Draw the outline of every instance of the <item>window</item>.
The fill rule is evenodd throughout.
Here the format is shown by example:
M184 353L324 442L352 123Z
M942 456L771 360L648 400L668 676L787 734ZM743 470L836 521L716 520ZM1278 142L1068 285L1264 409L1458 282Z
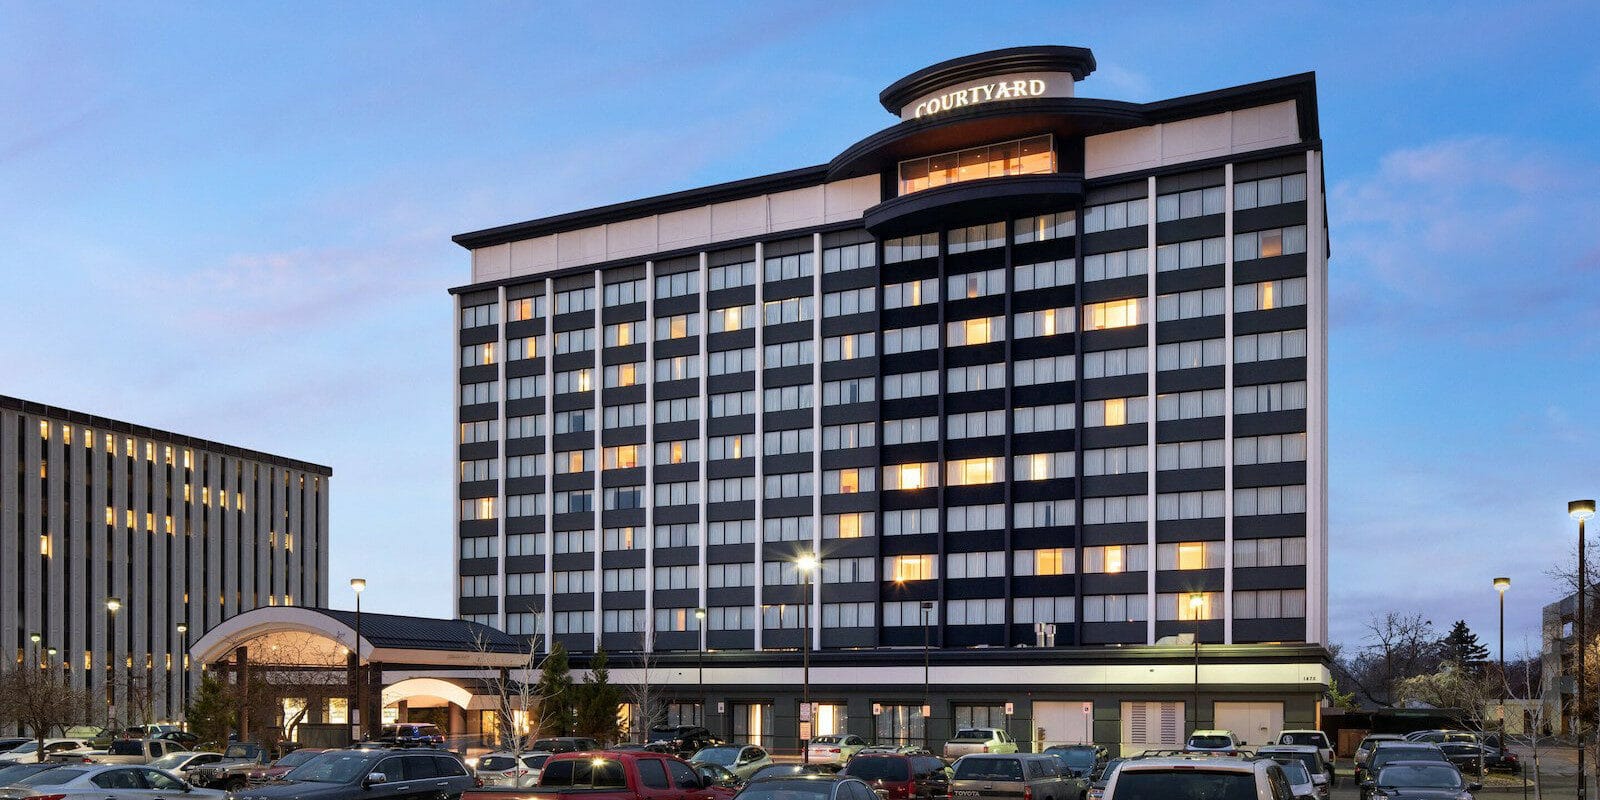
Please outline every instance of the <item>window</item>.
M497 324L497 307L493 303L469 306L461 308L461 328L466 329L487 326Z
M553 614L553 628L555 634L593 634L593 611L560 611Z
M707 501L712 503L729 502L735 502L755 499L754 490L755 479L751 477L736 477L709 480L707 484Z
M812 429L808 428L769 431L765 432L763 450L764 454L769 455L808 453L812 451L813 436Z
M1148 271L1148 252L1145 247L1128 250L1084 256L1084 281L1090 281L1146 275Z
M660 358L655 361L656 373L655 377L657 381L680 380L698 378L699 372L699 355L685 355L666 358Z
M1240 261L1306 252L1307 242L1307 229L1305 225L1234 234L1234 261Z
M1234 363L1246 363L1291 358L1301 358L1307 356L1307 344L1306 331L1301 329L1235 336Z
M812 253L808 251L796 254L769 258L765 259L764 280L768 282L791 279L809 276L814 273Z
M543 396L545 392L545 375L534 375L507 379L507 400L529 399Z
M884 331L885 353L892 354L925 350L938 347L938 326L933 324L888 330Z
M1224 503L1225 493L1220 490L1162 493L1156 495L1156 520L1180 520L1224 517Z
M946 578L951 579L978 578L1004 578L1006 574L1005 563L1006 559L1004 551L985 551L981 552L954 553L946 556Z
M520 517L539 516L545 514L545 494L521 494L519 495L508 495L506 499L506 513L508 517Z
M997 598L985 599L947 600L945 604L946 622L950 625L967 625L1004 624L1005 600Z
M1157 345L1157 369L1162 371L1205 367L1222 366L1226 360L1225 341L1221 339L1207 339Z
M658 506L679 506L699 503L699 481L688 481L686 482L676 482L656 483L655 488L655 501Z
M554 513L590 513L594 510L592 490L574 490L555 493Z
M714 333L735 331L754 327L755 317L753 305L743 305L724 308L713 309L709 312L710 318L709 331Z
M1136 347L1084 353L1083 357L1085 378L1113 377L1134 374L1143 374L1147 372L1148 347Z
M497 549L495 537L487 536L483 537L468 537L460 539L460 559L473 559L490 558L495 557Z
M1302 537L1289 537L1285 538L1236 539L1234 543L1234 567L1259 567L1302 566L1306 564L1306 540Z
M603 303L607 307L644 302L646 298L644 291L644 279L637 279L605 285L603 291Z
M555 416L555 430L558 434L590 431L594 429L594 423L595 413L593 409L583 409L570 411L557 412ZM607 408L608 412L616 407Z
M876 290L873 286L857 289L827 293L823 295L824 317L834 317L853 314L871 312L875 310Z
M876 266L875 243L868 242L859 244L828 248L823 251L823 266L825 274Z
M1020 339L1069 333L1074 330L1075 312L1071 307L1057 308L1013 314L1015 321L1014 332L1015 338ZM1004 338L1002 327L997 338Z
M742 563L714 564L707 564L707 588L734 588L754 585L755 571L755 564L748 562Z
M921 489L938 485L937 463L914 463L910 464L890 465L884 467L884 490Z
M889 445L921 442L936 441L939 436L938 417L929 416L917 418L886 420L884 424L884 443Z
M1084 450L1084 472L1085 476L1123 474L1143 472L1147 471L1147 448L1143 445Z
M755 281L755 265L753 261L710 267L708 271L709 289L715 290L753 285Z
M627 387L641 384L645 377L644 366L643 362L633 362L621 364L609 365L604 367L605 387L610 388Z
M461 576L459 580L461 597L498 597L498 575L477 575L475 576Z
M1016 361L1014 371L1014 385L1021 386L1061 382L1074 380L1074 355L1064 355Z
M710 521L707 526L707 543L713 545L730 544L749 544L754 542L756 537L755 520Z
M602 611L602 632L641 632L645 630L645 611L641 609L607 609ZM620 767L615 778L611 779L612 783L621 782ZM595 778L596 784L603 780L597 772Z
M770 499L792 497L808 497L814 494L814 477L812 472L769 474L764 476L764 497Z
M933 396L939 393L937 371L930 370L921 372L888 375L884 377L884 398L889 400L924 396Z
M1234 183L1234 206L1236 211L1306 200L1307 178L1305 172L1291 175Z
M642 466L639 457L643 445L635 444L630 444L603 448L604 469L627 469Z
M591 392L594 388L592 368L582 368L582 369L559 372L555 373L555 390L558 394L565 393Z
M795 604L773 604L762 606L762 627L767 630L798 629L802 627L801 620L802 606Z
M460 520L464 521L479 520L492 520L497 518L496 509L496 498L486 497L487 498L463 499L460 503Z
M555 333L555 353L562 354L589 351L595 349L595 331L591 328L583 328L574 330Z
M604 339L606 347L624 346L642 343L646 324L642 321L633 321L606 325L604 329Z
M884 536L911 535L938 532L939 509L929 508L889 511L884 512Z
M658 548L673 547L697 547L700 540L700 527L698 523L686 523L684 524L656 525L654 532L654 546Z
M785 367L811 364L814 360L813 342L809 339L799 341L765 345L763 353L764 357L763 366L769 368Z
M545 554L545 537L541 534L514 534L506 537L507 543L507 556L532 556Z
M769 585L799 585L807 581L807 576L801 572L792 560L769 560L764 563L764 584ZM776 541L776 539L769 539L769 541Z
M655 337L658 341L682 339L699 335L699 313L692 313L661 317L657 318L655 322Z
M699 413L699 399L694 397L655 401L655 422L673 422L697 420ZM633 424L640 425L644 424L642 416L638 416ZM636 404L641 410L643 404ZM608 426L610 409L608 406Z
M1142 324L1148 321L1147 301L1144 297L1085 304L1083 308L1084 330L1089 331L1129 327Z
M1085 622L1142 622L1148 620L1147 603L1147 596L1142 594L1135 595L1087 595L1083 598Z
M698 281L699 275L697 271L686 271L668 275L658 275L655 280L655 290L657 299L682 296L698 292Z
M884 308L891 309L937 303L939 299L938 284L937 279L928 279L891 284L884 287Z
M1084 229L1086 233L1092 233L1146 225L1148 221L1147 199L1142 198L1132 200L1086 207L1084 215Z
M699 631L700 621L696 614L697 609L689 608L655 608L655 630L660 631L685 632ZM643 781L645 785L652 788L665 789L669 788L664 772L663 762L640 759L636 764L642 779L648 774L651 779Z
M699 567L694 565L685 566L670 566L656 567L654 571L654 584L656 589L694 589L699 587L698 579Z
M773 325L811 320L814 315L814 309L813 298L809 296L781 300L767 301L764 304L764 319L766 325Z
M1156 397L1157 421L1163 421L1220 416L1224 414L1224 389L1210 389L1177 393L1161 394Z
M1146 496L1141 494L1132 495L1085 498L1083 502L1083 523L1088 524L1109 524L1129 522L1145 522L1147 518Z
M855 467L823 471L823 494L847 494L875 491L875 469L871 467Z
M953 460L948 461L946 474L948 485L953 486L987 484L1005 481L1003 457L996 456Z
M753 630L755 621L755 611L753 607L737 606L713 606L708 609L708 630Z
M904 161L899 164L899 195L953 183L995 177L1056 172L1052 136L1045 135L972 148Z
M875 379L869 377L835 381L828 381L823 384L824 406L831 406L855 403L872 402L875 398Z
M645 537L641 529L631 527L604 528L602 539L604 550L608 552L622 551L636 549L643 549L645 545Z
M1072 429L1075 425L1075 405L1070 403L1043 406L1022 407L1014 410L1014 433L1033 433Z
M555 453L556 474L579 473L594 470L594 452L591 448L582 450L560 451Z
M1234 516L1249 516L1304 513L1306 509L1306 490L1304 485L1288 485L1234 489Z
M490 480L498 478L498 462L494 459L481 459L477 460L460 461L460 473L462 482Z
M1046 549L1013 551L1014 567L1014 574L1020 576L1045 576L1068 575L1073 573L1072 550L1065 548L1050 548Z
M1225 187L1217 186L1157 196L1157 222L1163 222L1224 213L1226 197Z
M498 398L497 394L498 382L494 381L462 384L460 394L461 405L469 405L496 402Z
M1235 312L1244 312L1305 305L1307 301L1307 283L1305 278L1292 278L1235 286Z
M545 591L545 573L511 573L506 576L506 594L510 596L521 596L542 595Z
M1115 426L1130 424L1144 424L1147 420L1147 397L1127 397L1085 402L1084 407L1084 427Z
M1075 472L1075 452L1063 452L1014 455L1014 481L1033 481L1072 477Z
M623 591L641 591L645 589L644 580L644 570L640 568L627 568L623 569L605 569L602 574L602 582L603 590L608 592Z
M928 626L937 626L939 606L937 602L931 603L929 608L923 609L919 601L883 602L884 626L889 627L914 627L923 625L925 619Z
M1157 619L1186 621L1220 619L1222 610L1222 598L1220 592L1183 592L1157 594Z
M891 556L883 558L883 571L885 578L896 582L937 579L937 556L932 554L916 554Z
M823 515L823 539L847 539L869 537L875 534L875 514L871 512L854 512L848 513Z
M1157 470L1193 469L1220 467L1224 465L1224 444L1221 439L1157 444Z
M890 264L925 258L936 258L939 253L939 236L936 232L890 239L884 241L884 263Z
M468 422L460 424L460 444L493 441L498 438L498 422L493 420L488 421Z
M543 624L538 613L534 612L507 613L505 632L515 635L531 636L542 632ZM493 623L486 623L492 627Z
M655 443L655 461L656 465L667 464L679 464L698 461L699 440L694 439L663 441Z
M992 317L952 321L947 324L947 340L950 347L987 343L1005 340L1005 317Z
M810 408L814 407L814 387L810 384L805 385L768 388L764 390L764 411L778 411Z
M1204 239L1158 245L1156 256L1156 268L1158 272L1172 271L1224 264L1226 259L1226 244L1223 236Z
M708 375L716 375L731 374L754 371L756 367L756 359L754 346L735 350L715 351L708 354Z
M1242 437L1234 439L1234 464L1241 465L1306 461L1306 433L1293 433L1252 437Z
M1005 365L997 363L952 368L947 371L947 391L954 392L976 391L990 389L1003 389L1005 385Z
M1003 221L953 229L947 232L948 252L954 254L1003 247L1005 243L1005 226ZM961 296L952 291L952 299ZM1003 293L1003 277L1000 289Z
M508 417L506 421L507 438L512 439L543 436L545 432L544 415L523 415L525 416Z
M825 363L874 356L876 352L876 334L867 332L825 338L823 342Z
M508 360L515 361L535 358L544 351L544 336L528 336L519 338L512 338L507 340Z
M593 530L564 530L553 532L553 553L557 554L580 553L590 553L594 551L595 536Z
M1225 543L1220 541L1200 542L1161 543L1157 545L1157 570L1188 570L1219 569L1224 567Z
M854 603L824 603L821 610L822 624L825 628L872 628L875 624L875 604L870 602L856 602Z
M1168 321L1218 315L1224 313L1225 293L1223 288L1206 289L1161 295L1157 297L1157 321Z
M1147 570L1147 545L1111 545L1086 547L1082 548L1082 571L1087 574L1118 574L1126 572L1141 572Z
M708 460L727 460L753 457L752 434L741 434L711 437L707 440Z
M947 509L946 531L952 532L981 531L988 530L1002 530L1005 526L1005 506L1001 504L985 504L987 505L953 506Z
M467 367L481 365L492 365L496 363L496 344L492 342L483 344L469 345L462 348L461 362L460 366Z
M1302 381L1236 387L1234 398L1234 413L1240 414L1302 409L1306 408L1307 400L1306 383Z
M710 397L710 416L716 418L754 413L755 407L755 398L753 390L716 394Z
M1021 244L1063 238L1075 235L1076 230L1075 226L1076 216L1074 211L1064 211L1056 213L1040 215L1016 220L1014 224L1014 243Z
M1233 591L1233 615L1235 619L1262 619L1301 618L1306 615L1305 589L1286 589L1282 590Z
M522 321L547 316L547 297L543 295L533 297L507 300L507 321Z
M1014 622L1018 624L1043 623L1072 623L1075 619L1074 597L1023 597L1013 599L1013 608Z

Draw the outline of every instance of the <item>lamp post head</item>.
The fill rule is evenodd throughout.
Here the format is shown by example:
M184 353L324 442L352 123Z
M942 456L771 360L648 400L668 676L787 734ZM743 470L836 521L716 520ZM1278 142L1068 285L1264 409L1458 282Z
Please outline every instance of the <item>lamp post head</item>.
M1596 511L1596 505L1595 500L1591 499L1585 500L1575 500L1569 502L1569 515L1574 519L1581 521L1585 520L1594 516Z
M188 631L188 627L187 623L181 622L177 624L176 629L179 634L186 634Z
M924 600L919 602L919 606L921 610L927 611L932 609L934 605L933 601L928 600Z
M359 594L366 588L366 581L362 578L352 578L349 583L352 590Z
M812 553L800 553L795 562L795 567L801 571L809 573L817 567L818 563L816 556Z
M52 657L56 656L58 652L58 648L51 646L53 647L48 647L46 651L48 656Z
M703 620L706 615L706 610L703 608L696 608L694 611L694 615L697 620Z
M1493 579L1493 585L1496 590L1502 594L1503 594L1511 587L1511 581L1509 577L1497 577Z
M1205 599L1203 594L1195 593L1190 596L1189 604L1192 609L1201 609L1205 604Z
M30 633L29 638L34 645L38 645L41 641L42 637L40 633L34 632L35 633Z
M115 613L121 609L122 603L119 597L113 597L108 598L105 604L108 611L112 613Z

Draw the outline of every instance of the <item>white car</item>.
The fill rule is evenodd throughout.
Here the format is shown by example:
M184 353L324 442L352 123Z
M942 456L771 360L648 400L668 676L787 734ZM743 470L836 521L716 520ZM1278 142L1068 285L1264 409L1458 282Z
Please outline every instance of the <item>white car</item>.
M1318 749L1323 762L1327 765L1331 776L1335 759L1335 754L1331 742L1323 731L1312 729L1292 729L1282 731L1274 744L1281 745L1312 746Z
M60 800L153 800L159 798L175 800L181 796L185 800L225 800L226 792L197 788L167 772L144 765L116 765L70 764L37 773L20 779L17 785L31 788L36 796L46 796Z
M508 751L489 753L479 758L475 768L477 777L487 786L527 787L536 785L544 764L551 754L547 752L524 752L519 755Z
M1190 752L1237 753L1242 744L1232 732L1227 730L1196 730L1188 738L1184 750Z
M44 761L61 757L87 755L93 751L91 744L86 740L71 738L49 738L44 740ZM39 760L39 741L31 740L26 743L0 754L0 763L19 763Z
M202 751L180 751L165 755L149 763L150 767L162 770L179 775L183 775L192 769L222 761L224 757L221 753Z
M807 748L807 759L810 763L827 764L832 763L843 764L866 747L866 743L861 737L853 735L821 735L812 739Z
M1267 759L1223 758L1197 755L1192 757L1168 757L1136 758L1123 761L1108 783L1103 796L1109 798L1121 796L1191 798L1199 797L1265 800L1279 800L1295 796L1283 767L1276 761Z

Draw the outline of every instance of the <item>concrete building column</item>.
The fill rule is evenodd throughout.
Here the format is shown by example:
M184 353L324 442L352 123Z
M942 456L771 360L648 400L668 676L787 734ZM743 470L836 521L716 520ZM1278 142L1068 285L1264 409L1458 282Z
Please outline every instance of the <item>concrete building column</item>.
M250 684L248 646L240 646L234 650L234 676L237 701L237 731L240 741L248 741L250 736L250 716L249 712L250 696Z

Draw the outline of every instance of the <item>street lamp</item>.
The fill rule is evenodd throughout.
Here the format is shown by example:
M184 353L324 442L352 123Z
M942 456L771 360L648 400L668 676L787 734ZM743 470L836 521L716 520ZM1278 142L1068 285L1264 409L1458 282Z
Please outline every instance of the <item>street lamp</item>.
M183 715L181 729L187 731L187 703L189 676L187 668L187 638L188 626L186 622L179 622L176 626L181 646L178 656L178 665L180 673L180 697Z
M809 655L811 647L811 636L809 614L812 598L812 573L819 564L814 553L807 552L799 555L794 563L802 578L803 593L802 618L802 631L803 695L802 699L803 721L809 726L814 725L814 717L809 698ZM809 763L809 741L811 737L807 734L801 741L804 763Z
M1201 610L1205 604L1205 596L1199 592L1190 594L1189 603L1195 624L1195 628L1193 645L1194 649L1193 729L1198 729L1200 717L1200 684L1199 680L1200 654L1199 644L1201 625Z
M352 578L349 583L355 594L356 601L355 610L355 668L354 673L356 684L354 695L355 706L354 714L351 718L353 735L359 742L365 722L364 717L366 687L362 668L361 645L361 595L366 587L366 581L362 578Z
M109 655L108 656L107 693L108 716L114 717L116 698L115 690L116 654L116 613L122 609L121 598L112 595L104 602L109 615L107 635ZM107 721L114 722L114 718Z
M1578 741L1578 769L1577 792L1578 800L1584 800L1586 796L1585 738L1583 728L1582 715L1586 707L1585 674L1585 651L1587 647L1586 612L1588 585L1585 562L1585 521L1595 515L1596 504L1593 499L1569 501L1569 515L1578 521L1577 635L1578 712L1574 720Z
M706 647L706 633L705 629L706 609L698 606L694 611L694 616L697 622L697 635L699 645L697 649L697 687L701 695L702 706L698 723L702 725L706 724L706 708L708 704L704 691L703 675L704 655Z
M39 632L34 632L29 634L29 639L33 646L33 658L36 665L38 664L40 654L39 651L39 647L42 640L42 636Z

